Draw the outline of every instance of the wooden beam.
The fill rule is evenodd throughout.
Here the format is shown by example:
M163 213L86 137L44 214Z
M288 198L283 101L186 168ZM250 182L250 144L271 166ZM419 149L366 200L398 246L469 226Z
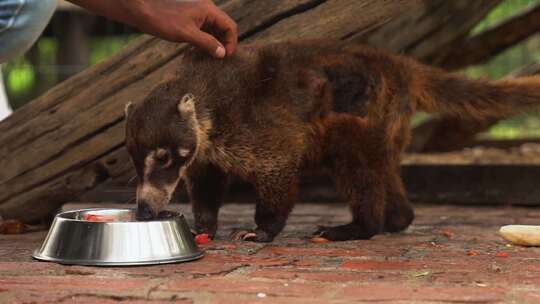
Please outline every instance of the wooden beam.
M540 166L536 165L408 165L403 167L402 174L410 199L423 202L478 204L536 205L540 205L540 188L537 183L540 178Z

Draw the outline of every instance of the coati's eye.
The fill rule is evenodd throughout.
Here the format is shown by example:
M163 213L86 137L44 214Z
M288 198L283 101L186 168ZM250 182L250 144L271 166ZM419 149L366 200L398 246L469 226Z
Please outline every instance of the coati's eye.
M169 164L171 160L170 154L168 150L164 149L159 149L155 151L154 158L160 165L165 166Z

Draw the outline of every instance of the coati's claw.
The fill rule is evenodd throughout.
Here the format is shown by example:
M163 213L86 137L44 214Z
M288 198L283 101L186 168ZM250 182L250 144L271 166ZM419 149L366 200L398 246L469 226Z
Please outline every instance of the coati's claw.
M270 235L265 232L261 230L257 229L258 230L237 230L232 232L234 233L231 233L231 240L236 241L241 241L262 242L270 242L274 239Z
M249 232L247 233L242 236L242 240L245 241L253 241L257 239L257 234L253 232Z

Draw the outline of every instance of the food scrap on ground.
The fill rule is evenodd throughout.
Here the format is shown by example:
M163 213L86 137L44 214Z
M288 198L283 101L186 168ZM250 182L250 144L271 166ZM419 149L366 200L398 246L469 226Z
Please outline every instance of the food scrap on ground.
M441 234L449 239L452 239L454 237L454 233L450 230L445 229L441 231Z
M311 242L314 243L324 243L331 242L327 239L322 237L313 237L312 239L311 237Z
M478 252L474 250L468 250L467 253L468 256L477 256L478 254Z
M513 243L513 244L527 246L540 246L540 226L528 225L508 225L500 228L499 233L504 239Z
M415 274L415 277L421 277L428 276L430 275L430 271L426 271L422 272Z
M500 257L505 258L509 256L510 255L506 252L497 252L495 256L498 257Z
M204 233L203 234L199 234L195 236L195 242L199 245L203 245L209 242L210 240L208 234Z

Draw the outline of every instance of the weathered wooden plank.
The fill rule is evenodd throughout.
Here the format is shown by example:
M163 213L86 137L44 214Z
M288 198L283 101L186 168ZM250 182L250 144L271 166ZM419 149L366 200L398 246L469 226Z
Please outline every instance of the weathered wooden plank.
M472 28L487 15L490 10L499 4L501 0L453 1L436 1L426 1L425 5L416 10L409 11L391 20L383 27L375 29L366 33L360 32L351 36L350 40L357 42L365 42L371 45L377 46L396 53L405 53L422 61L432 64L432 59L468 35Z
M537 182L540 178L540 166L533 164L502 165L496 164L463 164L459 165L431 164L408 164L402 166L402 176L411 200L416 202L470 204L481 204L525 205L536 206L540 205L540 189ZM339 196L330 178L320 173L309 173L303 180L300 190L299 202L343 202L344 198ZM99 201L131 202L135 191L134 184L129 187L114 188L121 193L110 194L105 191L92 193L81 197L81 201ZM255 201L255 194L252 188L247 184L236 182L232 186L224 202L251 203ZM181 195L178 201L187 202L185 195Z
M476 204L501 204L524 205L540 205L540 188L537 181L540 180L540 166L534 165L408 165L403 167L402 175L410 198L417 201Z

